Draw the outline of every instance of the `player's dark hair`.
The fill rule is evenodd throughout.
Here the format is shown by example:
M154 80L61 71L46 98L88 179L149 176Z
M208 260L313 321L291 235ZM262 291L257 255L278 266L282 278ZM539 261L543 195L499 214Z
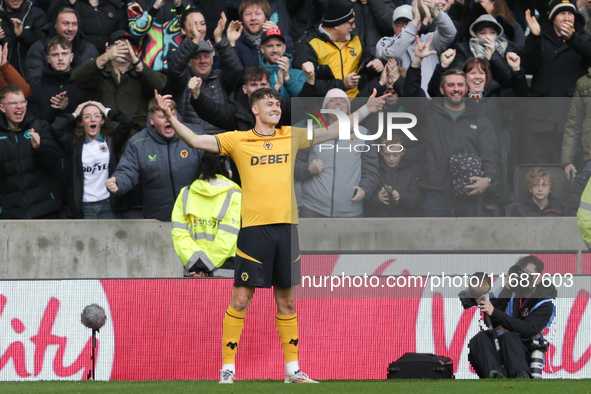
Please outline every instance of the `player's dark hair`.
M193 13L201 13L205 20L205 17L203 13L199 8L195 7L191 7L189 8L184 10L181 16L180 20L181 28L185 29L186 31L186 24L188 16Z
M254 66L246 69L243 75L243 84L246 85L251 81L262 81L265 77L268 81L270 77L269 72L265 68L261 66Z
M530 255L523 257L517 261L516 265L522 268L524 268L530 263L535 265L537 273L542 273L544 269L544 263L538 258L534 256Z
M57 35L52 38L49 41L46 47L46 51L49 53L52 48L59 46L63 48L64 49L68 49L72 48L72 43L66 38L62 36L58 35Z
M459 75L463 76L464 80L467 81L466 76L466 74L461 70L456 68L452 68L444 72L441 77L440 82L440 87L444 87L446 82L446 77L449 75Z
M220 157L210 152L204 152L202 156L193 180L201 179L208 180L215 179L217 174L221 175L229 179L230 177L229 173L226 167L226 157Z
M251 107L257 102L260 100L264 99L273 98L278 100L281 101L280 96L278 92L270 88L261 88L252 93L249 99L249 102Z

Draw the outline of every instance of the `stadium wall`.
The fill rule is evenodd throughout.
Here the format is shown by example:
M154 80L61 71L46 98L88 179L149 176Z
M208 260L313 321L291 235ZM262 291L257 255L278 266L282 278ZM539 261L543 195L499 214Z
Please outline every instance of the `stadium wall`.
M169 223L150 220L89 221L85 220L35 221L20 221L3 220L0 225L0 278L12 279L87 278L169 278L182 276L181 264L172 247ZM302 219L299 228L301 250L310 253L348 252L433 251L574 251L587 250L579 234L575 218L443 218L439 219L423 218L386 219L372 218L346 219Z

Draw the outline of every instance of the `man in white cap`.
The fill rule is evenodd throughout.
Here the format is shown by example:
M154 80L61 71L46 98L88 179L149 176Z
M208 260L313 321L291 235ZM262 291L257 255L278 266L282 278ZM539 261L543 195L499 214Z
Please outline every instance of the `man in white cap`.
M417 34L421 25L418 0L414 0L411 6L403 5L396 8L393 15L393 26L395 35L391 37L383 37L376 46L376 56L383 60L394 58L402 68L408 68L414 58L414 51L417 41ZM438 52L423 60L421 68L422 74L422 88L426 93L429 81L439 61L439 56L452 44L457 31L451 19L446 12L441 11L436 6L434 0L422 0L423 7L426 17L431 17L436 28L434 32L424 34L418 37L420 42L427 42L433 37L431 48Z

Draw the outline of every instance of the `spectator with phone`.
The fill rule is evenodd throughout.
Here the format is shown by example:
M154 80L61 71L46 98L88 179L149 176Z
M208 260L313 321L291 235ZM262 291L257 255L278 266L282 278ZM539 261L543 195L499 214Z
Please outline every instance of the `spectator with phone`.
M379 186L370 197L364 201L364 216L377 217L409 217L414 216L417 209L420 205L421 197L418 185L418 168L411 163L404 160L405 149L403 145L405 141L403 133L397 131L392 134L392 139L388 140L385 135L377 141L380 146L379 175Z

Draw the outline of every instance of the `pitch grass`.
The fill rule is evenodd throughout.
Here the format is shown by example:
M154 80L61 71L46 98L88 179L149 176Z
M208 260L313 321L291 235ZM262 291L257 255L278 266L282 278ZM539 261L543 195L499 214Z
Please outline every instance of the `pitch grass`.
M323 381L319 384L295 384L287 385L280 381L258 381L236 381L234 385L221 385L213 381L138 381L134 382L122 381L97 382L85 381L0 382L0 393L5 394L13 393L24 394L49 393L54 394L90 394L94 393L106 394L193 393L222 393L226 394L261 393L277 394L290 393L333 393L344 394L349 393L372 394L390 393L413 394L445 394L449 393L458 394L492 393L535 394L558 393L563 394L578 393L591 393L591 380L543 380L539 381L505 380L438 380L383 380L361 381L355 380Z

